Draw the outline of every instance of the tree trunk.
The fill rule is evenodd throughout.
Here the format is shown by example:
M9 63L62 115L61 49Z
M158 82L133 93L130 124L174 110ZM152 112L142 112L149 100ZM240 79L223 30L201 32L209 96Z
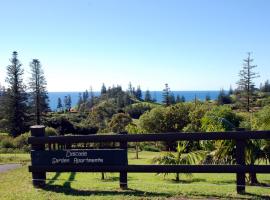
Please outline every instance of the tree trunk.
M179 173L176 173L176 181L179 182L180 180Z
M256 174L257 173L249 173L249 181L250 185L255 185L259 184Z
M138 142L135 143L136 149L136 159L139 159L138 154L139 149L138 144Z
M101 172L101 180L105 180L105 173L103 172Z

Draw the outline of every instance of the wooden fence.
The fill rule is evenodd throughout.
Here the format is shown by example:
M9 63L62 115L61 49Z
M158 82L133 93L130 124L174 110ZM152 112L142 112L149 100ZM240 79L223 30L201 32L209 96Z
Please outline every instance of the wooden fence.
M236 173L236 185L237 193L241 193L245 192L245 173L270 173L270 165L246 165L245 158L245 149L247 140L254 139L270 139L270 131L248 131L226 132L194 133L175 133L141 134L132 134L122 133L114 135L61 136L55 136L45 137L45 126L31 126L31 136L28 141L31 145L31 155L32 165L28 168L32 174L34 187L44 187L46 178L46 172L120 172L120 187L125 190L128 186L127 181L127 173L131 173L135 172L142 173L228 173ZM128 165L128 154L127 147L129 142L164 141L172 142L184 140L188 141L209 140L236 140L236 165ZM118 149L90 150L97 147L93 144L106 143L119 143Z

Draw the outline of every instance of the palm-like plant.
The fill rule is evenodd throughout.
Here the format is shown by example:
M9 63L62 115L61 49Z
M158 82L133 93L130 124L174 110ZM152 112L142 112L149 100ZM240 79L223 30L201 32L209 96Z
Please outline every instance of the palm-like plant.
M176 153L168 152L164 155L153 158L152 162L156 164L173 165L183 165L187 164L188 165L193 164L197 164L201 162L205 157L206 156L206 152L201 150L190 152L185 152L186 149L188 144L187 142L178 142L177 149L176 147L177 152ZM180 180L180 173L178 172L175 177L177 179L175 179L178 183ZM191 174L189 173L185 173L185 175L191 176ZM168 173L164 173L164 176L168 175Z

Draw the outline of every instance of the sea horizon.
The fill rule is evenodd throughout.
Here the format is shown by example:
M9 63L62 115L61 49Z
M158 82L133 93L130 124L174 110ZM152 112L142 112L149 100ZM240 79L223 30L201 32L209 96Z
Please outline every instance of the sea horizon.
M175 96L175 98L178 94L180 97L184 96L187 102L192 101L196 98L195 97L199 100L205 100L205 96L209 96L211 100L216 100L220 91L221 90L182 90L184 91L178 90L180 91L171 91ZM52 111L55 111L57 107L57 101L59 97L60 99L61 97L62 103L65 96L69 95L71 96L71 100L72 106L73 107L77 104L78 100L79 94L84 92L86 91L74 91L66 92L61 91L59 92L48 92L49 100L49 105ZM162 100L162 95L163 91L150 91L151 97L157 100L155 101L161 104ZM100 95L100 91L93 91L95 97ZM144 99L145 93L147 91L142 91L142 99ZM226 89L225 92L227 92Z

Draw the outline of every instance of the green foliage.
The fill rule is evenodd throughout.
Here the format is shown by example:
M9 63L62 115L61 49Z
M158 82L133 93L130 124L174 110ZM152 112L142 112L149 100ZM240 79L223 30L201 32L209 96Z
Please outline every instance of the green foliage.
M253 71L253 69L257 67L256 65L252 65L253 59L250 58L251 53L248 53L248 57L247 58L242 61L244 61L242 70L240 70L239 77L240 75L240 80L237 82L238 86L237 92L239 97L239 100L242 104L243 108L245 108L247 112L249 112L253 106L254 101L256 97L255 93L255 88L254 79L258 77L258 74Z
M8 88L3 102L4 115L7 120L7 128L10 133L14 136L16 136L22 133L27 130L27 125L26 125L28 117L27 112L28 108L27 107L27 95L25 91L25 86L23 82L23 76L24 72L21 66L23 65L20 62L17 57L18 56L17 52L13 52L12 57L10 60L11 64L7 67L7 74L6 81L8 85Z
M124 108L126 109L124 109L126 113L128 113L131 117L135 119L139 119L140 116L147 111L151 110L151 106L149 104L143 103L137 103L135 104L130 105L126 107Z
M5 138L1 138L0 145L1 148L15 148L14 141L13 143L13 138L11 137L3 137Z
M33 123L40 125L43 120L43 114L49 111L49 107L48 103L49 99L48 94L46 87L47 83L45 79L44 73L39 60L34 58L30 64L31 76L29 82L29 87L30 93L29 100L30 98L31 110L30 108L31 113L34 117L34 119Z
M59 132L60 135L69 134L73 133L74 132L74 128L72 123L64 116L55 116L53 117L48 119L47 124L46 122L47 126L51 127L55 129Z
M28 132L23 134L22 134L14 138L15 137L9 136L0 136L0 146L1 152L11 152L19 150L20 151L25 152L29 152L30 150L30 146L28 143L28 138L30 135L30 133Z
M103 101L97 105L93 107L86 121L89 125L98 127L100 132L101 132L107 128L107 125L112 116L117 113L118 109L117 110L117 105L114 103L112 99L111 100L105 101Z
M111 131L115 133L119 133L125 131L125 128L128 124L132 122L132 121L131 117L127 114L123 113L119 113L114 115L113 116L110 122L109 123L109 127Z
M147 151L156 152L160 152L161 151L160 148L150 144L143 144L145 145L141 145L142 150Z
M149 90L146 90L145 95L144 101L148 102L152 102L152 98Z
M179 165L184 164L188 165L193 164L197 164L201 162L204 158L206 154L206 152L201 150L197 151L190 152L186 152L187 144L186 142L178 142L177 149L176 147L177 152L175 153L169 152L164 155L153 158L152 162L156 164L175 165ZM179 181L179 173L176 173L176 181ZM165 176L167 175L165 172Z
M221 89L219 95L218 94L217 104L220 105L228 104L232 103L232 101L230 95L225 93L224 89Z
M174 132L178 132L182 130L189 122L188 114L189 112L189 106L186 106L186 104L182 103L178 104L166 107L158 107L154 108L150 111L148 111L141 116L139 120L139 126L145 131L143 132L151 133Z
M266 106L261 110L256 113L255 114L252 121L253 126L253 130L270 130L270 105L268 106Z
M152 133L158 133L165 132L163 124L164 124L164 116L165 108L163 107L157 107L149 111L145 112L139 119L139 126L145 131L143 132Z
M54 128L50 127L46 127L45 130L45 135L48 136L55 136L59 135L58 131Z
M207 132L218 131L227 131L232 130L239 126L240 120L241 120L240 117L235 114L229 106L214 106L210 111L206 112L206 113L202 119L202 130Z
M190 106L190 110L188 115L190 123L185 127L184 127L183 131L186 132L196 132L201 131L201 123L202 119L206 112L210 110L212 105L207 103L199 103L201 104L194 105L194 104Z

